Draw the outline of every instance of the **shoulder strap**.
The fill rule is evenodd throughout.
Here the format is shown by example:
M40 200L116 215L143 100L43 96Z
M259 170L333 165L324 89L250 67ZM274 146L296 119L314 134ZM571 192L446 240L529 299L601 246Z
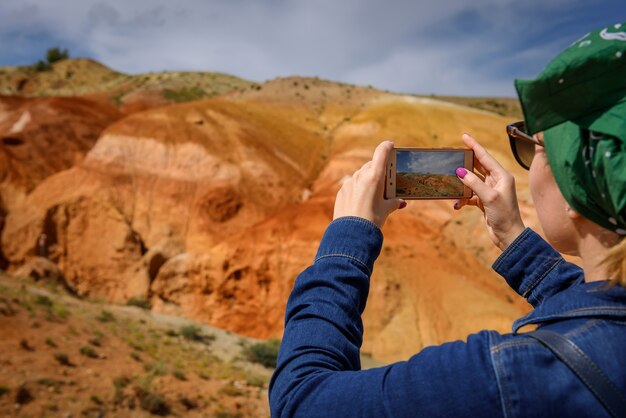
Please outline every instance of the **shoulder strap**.
M626 417L626 400L617 387L592 359L587 356L573 341L557 333L551 331L538 329L532 332L523 334L539 341L548 348L578 376L581 380L604 406L612 417Z

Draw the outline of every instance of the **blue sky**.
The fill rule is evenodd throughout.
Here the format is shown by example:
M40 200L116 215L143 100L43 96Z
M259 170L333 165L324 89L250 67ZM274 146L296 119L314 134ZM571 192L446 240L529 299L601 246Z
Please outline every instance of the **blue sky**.
M396 163L398 172L407 172L427 174L440 174L455 175L456 168L464 166L464 152L407 152L397 151L397 158Z
M314 76L408 93L483 96L514 96L513 78L532 78L561 50L591 30L626 21L626 5L623 0L471 0L242 0L0 0L0 65L27 65L44 56L46 50L53 46L68 48L72 56L92 57L117 70L129 73L171 70L220 71L257 81L292 75Z

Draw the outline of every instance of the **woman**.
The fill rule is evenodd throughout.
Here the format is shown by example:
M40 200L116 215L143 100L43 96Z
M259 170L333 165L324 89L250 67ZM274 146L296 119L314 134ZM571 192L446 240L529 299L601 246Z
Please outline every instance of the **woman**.
M504 251L492 265L508 284L535 307L534 311L513 323L513 335L487 331L468 336L467 342L457 341L424 349L408 360L377 369L360 370L359 353L363 331L360 315L364 311L372 268L382 246L381 228L389 214L407 204L399 199L383 200L384 166L393 144L385 141L376 148L373 159L356 172L338 193L333 220L323 238L314 263L298 277L287 305L285 331L276 369L270 385L270 402L273 415L314 417L519 416L619 416L625 412L604 407L597 395L560 359L534 337L516 332L523 325L534 324L568 338L604 372L618 399L626 390L626 232L626 57L626 33L619 24L587 35L555 58L536 80L516 83L529 135L522 132L520 123L508 126L514 157L529 170L529 183L538 217L550 245L521 222L513 178L474 138L466 134L461 138L475 153L476 174L459 167L457 175L476 195L471 199L455 203L455 210L471 204L483 210L487 231L494 244ZM557 251L581 257L584 269L565 261Z

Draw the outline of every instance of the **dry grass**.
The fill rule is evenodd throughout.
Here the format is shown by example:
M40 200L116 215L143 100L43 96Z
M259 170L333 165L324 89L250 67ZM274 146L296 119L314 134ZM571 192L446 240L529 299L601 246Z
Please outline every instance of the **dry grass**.
M191 416L212 416L220 411L235 411L243 417L269 416L266 390L270 374L241 360L228 361L212 353L211 342L205 338L190 340L176 332L172 325L160 322L148 312L127 307L109 306L77 300L52 285L47 290L25 280L18 281L0 272L0 300L5 308L0 313L1 351L9 354L11 361L6 363L0 371L0 416L15 414L15 393L22 392L20 414L32 416L48 415L52 413L70 413L75 416L99 414L118 416L178 415ZM49 313L61 309L67 312L64 321ZM187 327L199 330L199 326L187 322ZM206 330L193 334L207 336ZM232 350L242 350L237 344Z

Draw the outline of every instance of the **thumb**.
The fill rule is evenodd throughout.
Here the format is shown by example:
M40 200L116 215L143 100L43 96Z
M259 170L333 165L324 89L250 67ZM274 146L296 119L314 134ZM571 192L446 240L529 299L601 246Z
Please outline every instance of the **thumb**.
M389 199L384 202L387 213L391 213L395 211L395 210L402 209L407 206L407 202L404 200L399 198L395 198L393 199Z

